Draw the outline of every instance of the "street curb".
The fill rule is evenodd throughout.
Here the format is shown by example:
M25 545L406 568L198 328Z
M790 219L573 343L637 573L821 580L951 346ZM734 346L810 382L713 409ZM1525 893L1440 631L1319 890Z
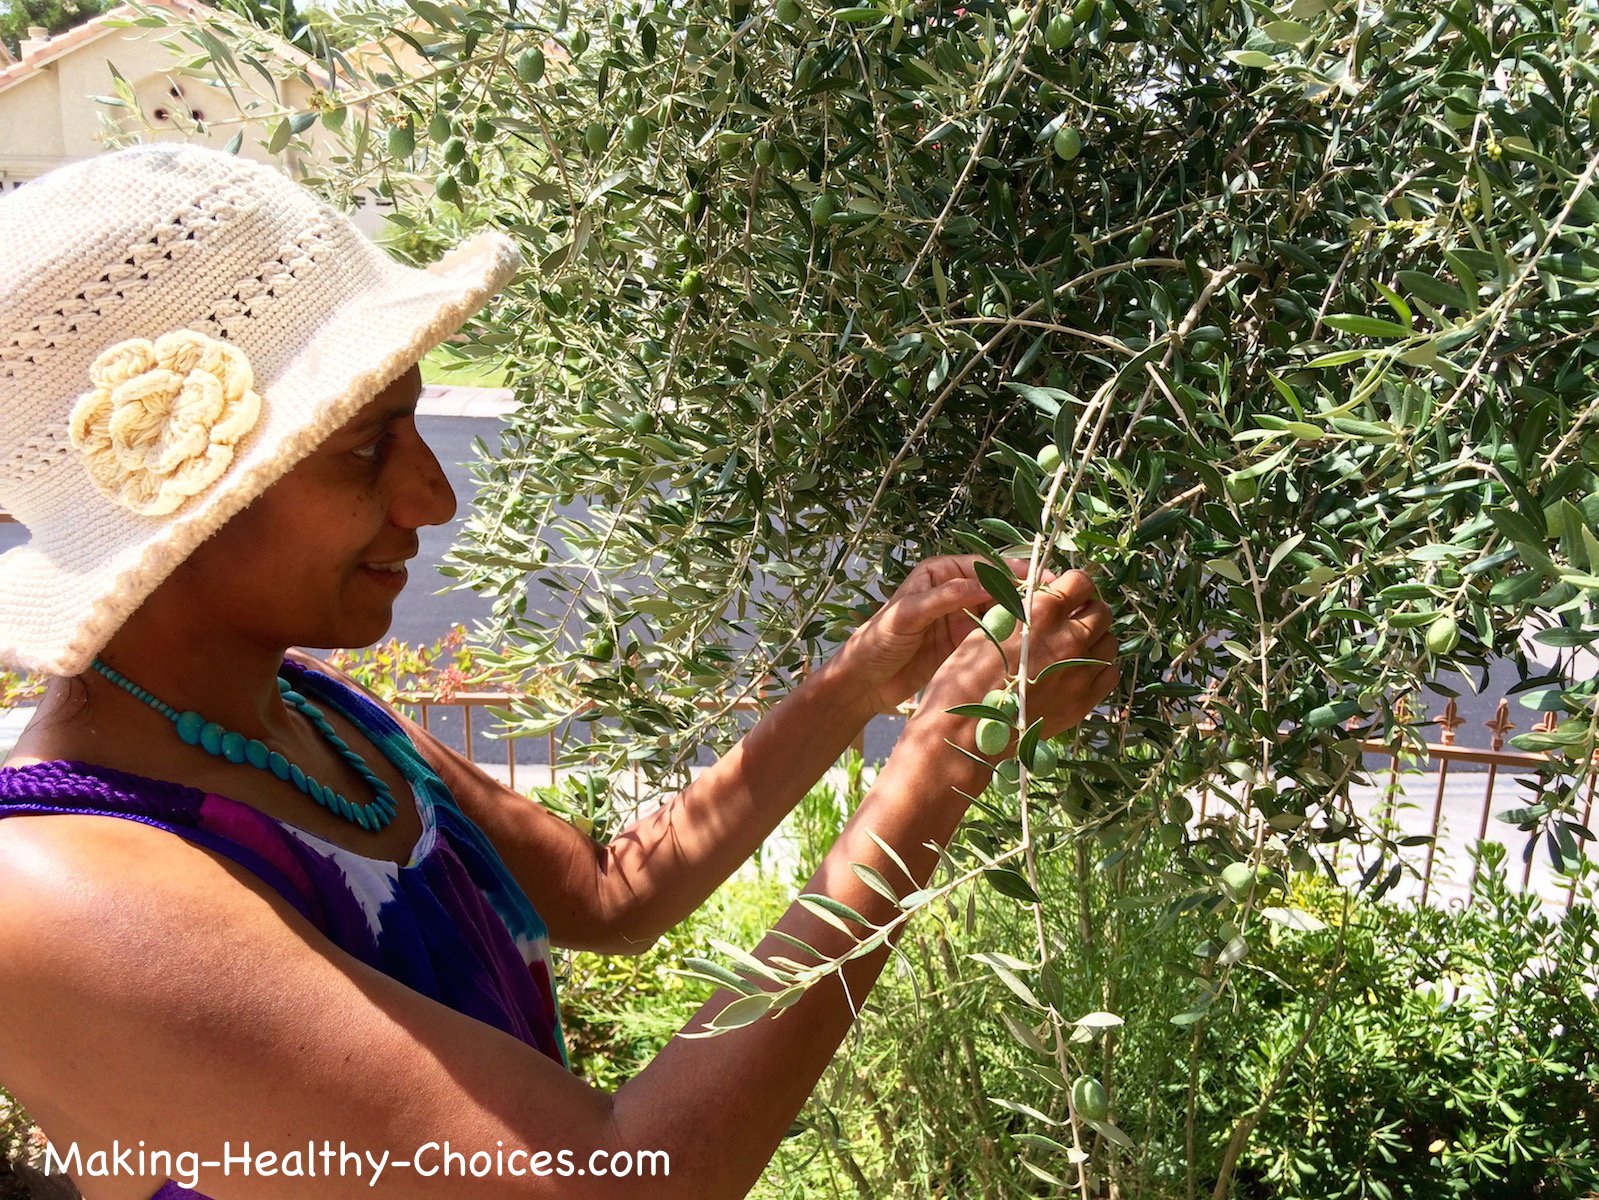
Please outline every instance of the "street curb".
M460 386L444 384L428 384L423 387L417 409L417 416L465 417L503 419L517 408L512 390Z

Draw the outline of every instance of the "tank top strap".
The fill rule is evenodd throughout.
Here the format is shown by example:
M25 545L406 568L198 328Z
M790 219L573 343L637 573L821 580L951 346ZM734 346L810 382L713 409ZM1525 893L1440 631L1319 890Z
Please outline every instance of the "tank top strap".
M326 911L305 866L285 843L280 824L242 804L178 783L140 776L101 765L72 760L55 760L0 770L0 817L27 814L68 814L121 817L162 829L228 858L267 883L313 925L326 930Z

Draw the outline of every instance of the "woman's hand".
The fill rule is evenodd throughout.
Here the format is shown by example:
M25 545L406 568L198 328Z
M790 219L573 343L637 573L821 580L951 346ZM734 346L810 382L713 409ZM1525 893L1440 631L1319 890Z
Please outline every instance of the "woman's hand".
M949 656L977 630L980 617L994 602L972 571L977 555L935 557L919 563L884 605L851 635L837 656L854 689L867 699L874 713L890 714L924 687ZM1007 564L1023 579L1030 565L1023 559L1006 559ZM1044 571L1041 582L1046 586L1057 578L1053 572Z
M1096 593L1091 577L1074 569L1060 578L1051 591L1039 591L1033 599L1028 650L1027 723L1042 717L1041 736L1047 738L1079 723L1115 686L1120 674L1115 662L1117 639L1110 631L1112 612ZM917 713L925 719L958 720L944 715L947 709L961 704L981 703L988 691L1009 687L1017 674L1023 630L1020 624L1003 643L1003 656L983 630L969 632L927 685ZM1038 678L1050 665L1066 659L1094 659L1105 666L1088 664L1066 667ZM965 731L958 743L970 749L975 722L960 718Z

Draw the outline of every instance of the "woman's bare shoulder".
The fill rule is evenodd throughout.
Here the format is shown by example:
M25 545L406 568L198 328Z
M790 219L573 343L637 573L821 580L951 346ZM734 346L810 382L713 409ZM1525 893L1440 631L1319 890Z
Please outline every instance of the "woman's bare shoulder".
M64 920L72 914L91 913L109 916L127 908L127 900L152 878L174 878L214 861L206 852L169 832L127 817L64 812L19 814L0 820L0 951L19 948L15 939L42 924L37 918L51 914ZM25 755L7 765L28 765Z
M48 1073L50 1051L72 1021L86 992L123 993L152 985L150 962L159 958L162 943L174 944L223 890L234 891L248 880L226 876L217 860L172 833L124 817L67 813L12 815L0 821L0 960L7 964L0 976L0 1004L10 1016L0 1029L0 1055L12 1086L24 1084L35 1072ZM270 906L274 898L262 894L260 904Z

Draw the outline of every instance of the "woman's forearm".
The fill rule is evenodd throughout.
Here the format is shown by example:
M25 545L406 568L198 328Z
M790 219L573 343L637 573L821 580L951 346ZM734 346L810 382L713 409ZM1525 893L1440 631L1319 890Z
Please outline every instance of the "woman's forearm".
M849 674L836 656L808 676L725 755L658 810L627 827L611 840L599 865L599 903L607 924L620 938L642 949L683 919L758 849L768 835L854 740L872 714L868 700L851 687Z
M753 1183L834 1054L887 959L887 946L846 963L837 975L823 979L781 1015L708 1039L677 1038L614 1097L614 1126L623 1145L641 1129L673 1147L673 1173L695 1181L694 1196L741 1197ZM970 738L971 721L958 722L939 713L911 723L867 797L813 877L806 890L838 899L879 928L903 913L855 873L854 862L872 867L903 896L927 884L939 857L927 844L946 846L973 796L988 782L990 767L970 760L945 742ZM858 942L796 902L777 925L777 932L805 942L824 960L847 954ZM756 958L803 960L805 955L782 937L770 936L755 950ZM686 1031L697 1031L738 996L721 990L698 1013ZM878 845L874 835L893 847L909 872L909 877ZM710 1128L718 1131L715 1140L702 1136Z

